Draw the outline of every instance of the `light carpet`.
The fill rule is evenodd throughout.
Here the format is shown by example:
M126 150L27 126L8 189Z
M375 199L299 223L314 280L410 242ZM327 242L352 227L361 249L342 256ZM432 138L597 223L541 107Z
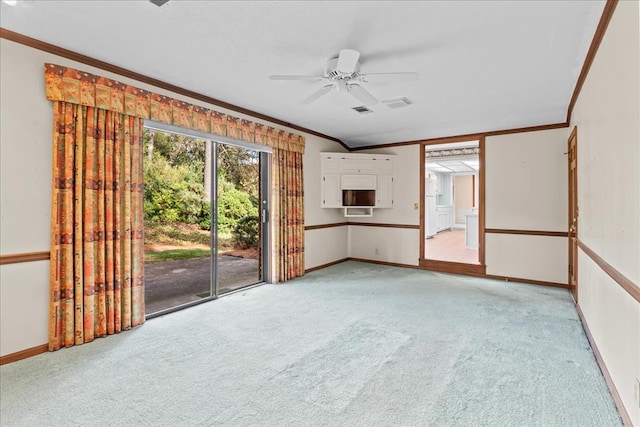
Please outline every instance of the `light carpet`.
M0 367L0 424L10 426L73 425L100 426L178 426L199 425L266 426L621 426L621 421L580 324L572 299L566 290L353 262L345 262L280 285L265 285L148 321L141 328L84 345L34 357Z

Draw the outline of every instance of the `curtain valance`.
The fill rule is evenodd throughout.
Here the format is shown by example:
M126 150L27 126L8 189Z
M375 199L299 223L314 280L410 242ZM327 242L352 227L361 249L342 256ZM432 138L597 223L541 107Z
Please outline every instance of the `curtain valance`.
M45 69L46 98L53 101L60 101L103 109L142 118L254 143L293 152L304 153L305 140L303 136L198 106L131 86L114 80L71 68L47 63Z

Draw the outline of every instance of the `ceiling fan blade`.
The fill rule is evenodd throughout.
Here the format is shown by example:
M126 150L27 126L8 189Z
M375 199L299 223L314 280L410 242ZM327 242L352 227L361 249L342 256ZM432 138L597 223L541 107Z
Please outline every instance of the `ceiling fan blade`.
M365 80L362 81L373 82L382 82L391 81L406 82L418 80L420 74L413 72L394 72L390 73L363 73L358 75Z
M299 80L316 81L320 81L326 78L322 76L300 75L272 75L268 78L271 80Z
M309 104L313 102L323 96L329 92L333 89L334 85L326 85L314 92L309 96L302 101L302 104Z
M336 69L340 72L350 74L356 71L356 69L360 55L358 51L350 49L342 49L339 53Z
M368 91L358 84L348 84L347 87L347 92L357 99L361 102L366 106L376 105L379 101L371 94Z

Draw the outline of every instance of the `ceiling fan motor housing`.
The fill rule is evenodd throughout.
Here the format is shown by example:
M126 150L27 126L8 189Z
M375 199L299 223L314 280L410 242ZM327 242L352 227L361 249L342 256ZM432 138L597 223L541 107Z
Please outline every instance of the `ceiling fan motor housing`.
M359 74L360 68L360 63L358 62L353 72L348 73L342 72L337 69L338 60L339 58L337 56L328 60L325 67L325 76L333 80L349 80L357 78Z

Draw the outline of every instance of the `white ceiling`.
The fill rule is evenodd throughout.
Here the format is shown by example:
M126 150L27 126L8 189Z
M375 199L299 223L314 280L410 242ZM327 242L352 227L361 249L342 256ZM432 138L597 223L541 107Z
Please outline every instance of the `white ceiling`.
M0 26L229 103L343 140L346 145L354 147L565 122L571 96L604 5L604 1L260 1L203 1L171 0L160 8L147 1L43 1L25 0L12 7L1 3ZM324 83L301 81L270 81L270 74L321 74L326 60L345 47L361 51L362 72L416 71L421 77L415 82L364 84L379 100L403 96L414 102L408 108L390 109L382 103L370 107L375 113L361 115L350 109L361 104L345 92L332 92L308 106L299 102Z

